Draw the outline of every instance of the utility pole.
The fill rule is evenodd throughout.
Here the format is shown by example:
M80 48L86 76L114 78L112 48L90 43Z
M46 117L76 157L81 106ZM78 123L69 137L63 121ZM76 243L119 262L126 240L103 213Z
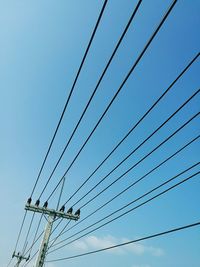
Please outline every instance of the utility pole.
M28 261L29 259L29 257L22 256L24 255L19 253L19 251L16 255L15 251L12 256L12 258L16 257L17 258L17 262L15 266L15 267L19 267L20 263L24 260Z
M46 201L43 207L39 207L39 200L36 201L35 205L31 205L31 200L29 200L25 206L25 210L41 213L48 216L47 224L44 233L43 237L38 254L35 265L35 267L43 267L48 247L49 240L52 229L53 224L55 220L55 219L59 218L77 221L80 217L80 210L79 210L73 214L72 213L72 208L70 208L67 212L66 214L64 211L65 207L63 205L59 211L52 209L47 208L48 203ZM17 267L19 266L18 264Z

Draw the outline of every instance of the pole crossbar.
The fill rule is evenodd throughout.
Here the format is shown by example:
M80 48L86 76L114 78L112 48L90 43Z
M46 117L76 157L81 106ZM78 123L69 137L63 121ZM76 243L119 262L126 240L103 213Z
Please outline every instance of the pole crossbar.
M26 204L25 206L25 210L32 211L32 212L36 212L60 218L64 218L66 219L73 220L77 221L80 217L79 215L75 215L71 213L65 213L62 211L56 211L56 210L43 207L38 207L40 206Z
M48 215L47 223L41 243L37 258L36 260L35 267L43 267L46 255L48 249L49 239L52 231L52 227L54 222L56 218L60 218L64 219L73 220L77 221L80 217L80 210L76 211L75 214L72 214L72 209L69 209L65 214L64 210L65 208L63 207L59 210L51 209L47 208L47 203L45 206L41 207L38 205L32 205L29 201L25 206L25 210L27 211L31 211L35 213L41 213L44 215ZM22 258L20 261L21 262Z

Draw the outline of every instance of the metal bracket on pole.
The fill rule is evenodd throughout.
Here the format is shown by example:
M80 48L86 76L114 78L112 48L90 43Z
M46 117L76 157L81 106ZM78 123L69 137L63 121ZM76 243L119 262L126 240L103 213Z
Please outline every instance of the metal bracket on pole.
M47 224L45 229L44 234L40 247L38 254L38 256L36 260L35 267L42 267L44 264L44 262L46 255L48 247L49 239L51 234L53 223L54 222L56 218L60 218L72 220L77 221L80 217L80 210L79 210L74 214L72 214L72 208L67 211L69 212L65 213L64 210L64 206L58 211L56 210L47 208L47 205L42 207L39 207L39 205L32 205L29 203L28 202L25 206L25 210L36 212L48 215L48 219Z
M61 218L70 219L68 220L73 220L77 221L80 217L79 215L74 215L71 213L65 213L62 211L57 211L53 209L43 208L45 207L38 207L40 206L26 204L25 206L25 210L29 210L30 211L42 213L47 215L56 217Z
M15 266L18 267L19 267L20 263L24 260L28 261L29 259L29 257L22 256L24 255L18 252L16 255L15 251L12 256L12 258L16 257L17 258L17 262Z

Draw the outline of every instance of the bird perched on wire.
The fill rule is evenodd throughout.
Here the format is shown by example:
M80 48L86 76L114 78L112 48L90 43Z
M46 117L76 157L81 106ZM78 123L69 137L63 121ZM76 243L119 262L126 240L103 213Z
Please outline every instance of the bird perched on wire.
M67 213L70 214L72 214L73 210L72 206L70 209L68 209Z
M78 209L75 213L74 215L80 216L80 209Z
M59 211L64 212L65 208L64 204L60 209Z

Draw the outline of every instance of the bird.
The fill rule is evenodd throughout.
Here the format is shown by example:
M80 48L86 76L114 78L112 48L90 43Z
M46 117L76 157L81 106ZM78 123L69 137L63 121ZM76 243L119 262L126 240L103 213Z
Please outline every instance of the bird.
M35 206L39 206L40 202L40 200L38 199L35 204Z
M60 209L59 211L62 212L64 212L65 208L64 204Z
M78 209L75 213L74 215L80 216L80 209Z
M70 209L68 209L67 213L70 214L72 214L73 210L72 206Z
M32 197L28 198L27 203L29 205L30 205L32 200L31 198Z
M43 206L45 208L47 208L48 204L48 202L46 201Z

